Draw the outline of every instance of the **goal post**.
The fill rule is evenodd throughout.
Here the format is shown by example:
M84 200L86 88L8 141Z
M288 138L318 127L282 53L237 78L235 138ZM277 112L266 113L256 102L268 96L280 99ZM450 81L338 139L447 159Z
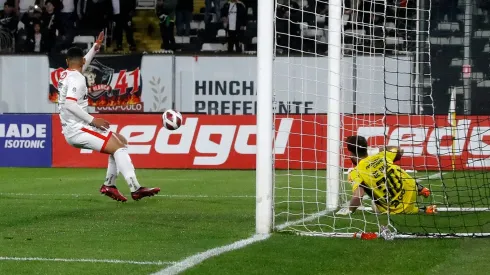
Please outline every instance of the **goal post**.
M457 15L447 15L447 7L439 12L429 0L362 0L342 1L275 0L258 2L257 87L256 225L256 234L267 234L274 230L292 232L303 235L351 237L360 232L388 233L400 238L413 237L490 236L490 158L490 119L486 116L473 115L475 90L486 86L471 79L480 74L471 72L473 63L470 49L477 32L484 38L487 30L474 30L471 25L479 16L470 12L478 9L472 1L460 1ZM414 202L421 210L416 214L375 213L372 198L366 195L356 213L343 215L337 211L348 206L353 192L347 173L354 168L344 141L348 135L366 136L370 153L375 153L377 147L398 146L406 152L396 163L420 184L432 190L429 197L417 196ZM437 215L425 215L423 207L428 205L436 205L440 211ZM274 144L277 135L288 136L287 144ZM281 126L286 119L292 125L287 129ZM440 68L450 62L451 69ZM388 181L381 184L389 191ZM438 18L430 18L435 9ZM454 68L462 69L460 73L454 73Z
M273 131L273 69L274 35L274 1L261 1L258 5L258 23L257 70L257 112L256 116L257 134L256 175L256 234L267 234L271 232L273 221Z
M340 95L341 91L341 83L342 35L342 0L330 0L328 7L329 11L328 22L328 80L327 84L328 98L328 117L327 132L326 136L327 140L327 207L326 211L333 211L339 207L339 190L341 182L340 178L341 170L340 172L341 144L341 99Z

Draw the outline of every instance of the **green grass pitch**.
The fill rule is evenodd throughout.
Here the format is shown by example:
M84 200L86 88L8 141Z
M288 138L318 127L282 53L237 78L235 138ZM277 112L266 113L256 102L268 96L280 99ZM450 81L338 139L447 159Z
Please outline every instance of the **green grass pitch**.
M139 181L146 186L158 186L162 188L160 196L136 202L118 203L97 193L105 175L104 169L31 169L1 168L0 176L0 274L149 274L194 254L250 237L254 233L255 213L255 171L208 171L138 170ZM183 273L186 274L416 274L488 274L490 270L490 238L396 240L391 242L381 240L365 241L347 238L304 237L276 232L270 239L209 259ZM289 219L302 218L300 213L313 214L322 207L316 196L324 195L320 178L326 175L309 173L276 177L278 200L285 202L289 191L290 203L277 204L276 211L293 214ZM394 221L410 230L425 230L431 232L438 228L460 232L490 232L488 213L448 213L429 218L417 215L411 217L401 216ZM445 180L449 202L455 205L488 206L488 175L465 172L447 175ZM374 221L368 214L356 213L350 221L324 217L296 226L291 230L330 230L322 224L337 223L335 228L371 228ZM46 259L104 259L126 261L121 263L47 261ZM130 195L125 182L119 178L118 185L125 195ZM13 261L14 257L23 258L41 258L37 261ZM286 221L285 214L276 218L277 224ZM140 265L130 261L160 263ZM471 184L463 178L471 178Z

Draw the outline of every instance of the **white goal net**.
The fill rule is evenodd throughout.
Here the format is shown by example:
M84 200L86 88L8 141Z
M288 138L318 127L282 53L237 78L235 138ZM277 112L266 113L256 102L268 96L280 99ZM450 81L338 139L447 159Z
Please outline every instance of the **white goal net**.
M280 124L287 119L292 122L287 149L274 155L274 230L326 236L350 236L358 232L380 233L386 229L398 236L486 236L490 231L490 201L489 146L490 125L488 116L483 116L471 109L471 85L475 74L471 70L471 52L466 52L473 33L471 26L476 20L470 13L478 12L479 8L471 1L462 1L452 14L430 4L431 0L328 0L277 0L275 7L275 49L273 70L275 136L282 134ZM347 175L354 167L344 139L353 135L364 136L368 142L368 154L376 154L379 147L395 146L405 150L402 158L395 162L420 184L431 190L429 197L417 196L414 203L421 210L415 214L387 212L376 214L372 205L373 196L365 195L355 213L338 213L343 207L348 207L353 195L353 186ZM449 70L457 71L455 83L448 86L435 85L434 81L445 82L432 77L432 65L445 59L435 56L442 53L452 61ZM437 205L438 214L425 214L426 206ZM385 180L382 184L386 190L390 190L389 182ZM288 102L288 106L275 104L278 100ZM439 11L436 19L431 17L435 9Z

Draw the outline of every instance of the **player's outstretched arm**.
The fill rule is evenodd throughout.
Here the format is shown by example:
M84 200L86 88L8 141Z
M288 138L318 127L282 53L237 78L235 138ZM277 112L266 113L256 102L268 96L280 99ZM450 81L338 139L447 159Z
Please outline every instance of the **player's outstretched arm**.
M354 192L349 205L349 209L351 212L352 213L356 211L357 209L361 204L361 200L365 193L364 189L362 187L358 187Z
M348 207L340 209L336 214L339 215L347 215L355 212L360 205L361 207L361 200L365 193L364 189L361 187L357 187L359 188L355 189L352 197Z
M85 63L82 68L82 72L84 72L88 67L92 61L98 51L99 51L102 44L104 40L104 31L100 32L96 41L94 45L84 57L85 59Z

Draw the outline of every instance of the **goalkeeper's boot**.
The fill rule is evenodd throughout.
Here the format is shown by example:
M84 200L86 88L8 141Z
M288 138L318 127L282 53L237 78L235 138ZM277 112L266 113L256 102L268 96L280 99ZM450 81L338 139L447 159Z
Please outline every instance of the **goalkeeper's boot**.
M424 197L427 198L430 196L431 192L428 188L424 187L423 186L421 190L420 188L419 195Z
M115 186L110 186L102 185L102 186L100 189L100 193L105 195L117 201L126 202L127 200L127 198L123 196Z
M145 197L150 197L155 195L159 193L160 192L160 188L153 188L141 187L136 191L131 193L131 198L132 196L133 200L139 200Z
M428 214L437 214L437 206L435 205L428 205L430 206L426 206L425 209L425 213Z

